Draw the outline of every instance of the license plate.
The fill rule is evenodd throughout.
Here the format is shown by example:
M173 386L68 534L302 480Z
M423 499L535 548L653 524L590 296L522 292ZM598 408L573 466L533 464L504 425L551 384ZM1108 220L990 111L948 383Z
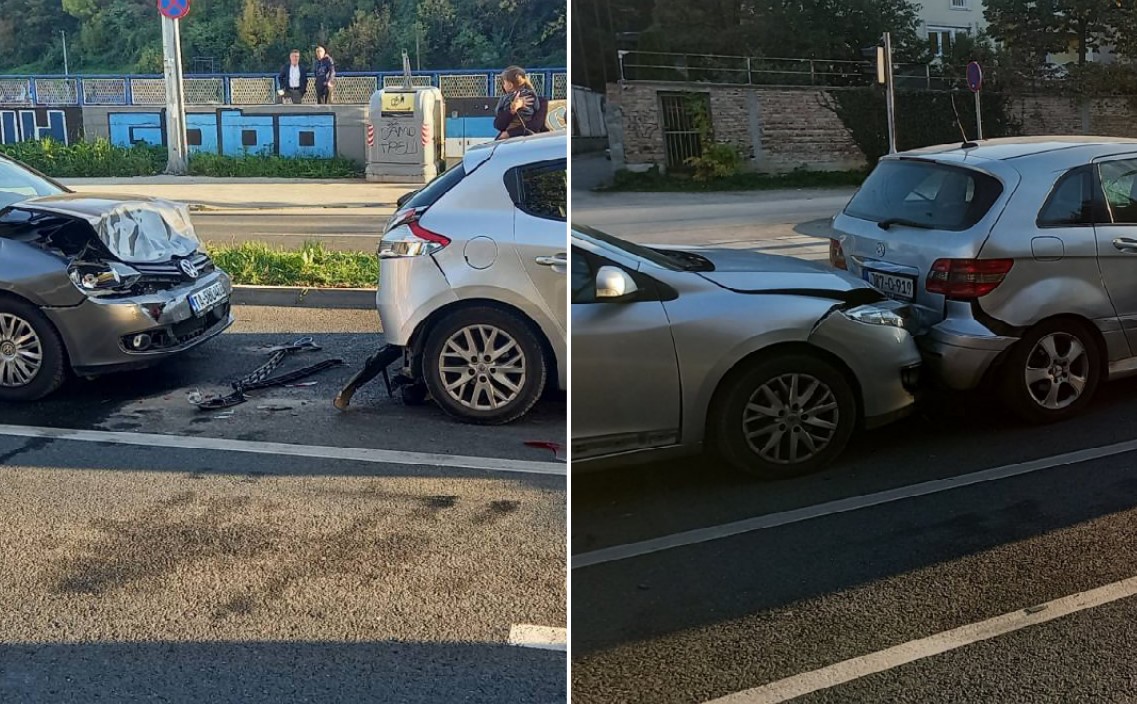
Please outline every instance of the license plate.
M898 300L910 302L914 300L916 278L913 276L885 273L872 270L865 270L864 274L866 281L889 297Z
M223 283L217 282L210 286L189 296L190 307L194 314L199 316L207 312L222 303L228 298Z

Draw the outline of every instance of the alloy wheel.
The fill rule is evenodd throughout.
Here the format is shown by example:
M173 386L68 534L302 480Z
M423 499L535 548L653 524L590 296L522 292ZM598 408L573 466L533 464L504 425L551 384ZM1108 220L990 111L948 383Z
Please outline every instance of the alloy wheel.
M447 339L439 355L438 367L443 387L448 395L464 407L478 411L496 410L513 402L522 392L526 379L526 357L518 341L501 329L492 325L479 324L462 327Z
M1062 332L1053 332L1042 337L1035 345L1028 356L1024 374L1027 390L1033 400L1040 406L1049 410L1060 410L1073 404L1081 397L1089 379L1090 361L1086 348L1076 336Z
M743 412L743 432L750 449L766 461L777 464L794 464L807 461L816 456L830 444L837 432L840 417L837 399L830 387L818 379L808 374L791 373L776 377L759 386L750 397Z
M25 386L33 380L39 372L43 363L43 350L40 339L29 322L10 313L0 313L0 386L13 388Z

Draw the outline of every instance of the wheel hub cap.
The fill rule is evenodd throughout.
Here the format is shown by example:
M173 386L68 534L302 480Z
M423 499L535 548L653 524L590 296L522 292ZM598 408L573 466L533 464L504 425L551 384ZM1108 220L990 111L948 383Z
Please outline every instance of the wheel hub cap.
M520 395L525 384L527 367L524 353L514 338L499 328L489 325L472 325L459 330L446 341L438 359L440 377L447 394L464 407L480 411L496 410L512 402Z
M41 342L34 330L27 321L12 314L0 314L0 387L23 387L34 379L42 366L43 354Z
M1028 392L1035 403L1049 410L1061 410L1076 402L1082 395L1090 374L1090 359L1086 348L1076 336L1062 332L1055 332L1045 336L1036 343L1027 360L1024 377Z
M832 390L820 380L805 374L787 374L771 380L761 386L751 395L743 414L743 432L751 451L766 461L777 464L794 464L810 460L825 449L836 435L839 419L838 405Z

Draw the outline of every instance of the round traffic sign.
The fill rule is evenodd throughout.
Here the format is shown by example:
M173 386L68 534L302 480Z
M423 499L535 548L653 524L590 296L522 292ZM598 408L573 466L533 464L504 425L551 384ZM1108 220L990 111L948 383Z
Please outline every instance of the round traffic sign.
M161 14L166 17L172 19L181 19L188 15L190 8L190 0L157 0L157 6Z
M982 69L978 63L973 61L969 63L966 69L966 78L969 89L973 92L978 92L981 90L983 79Z

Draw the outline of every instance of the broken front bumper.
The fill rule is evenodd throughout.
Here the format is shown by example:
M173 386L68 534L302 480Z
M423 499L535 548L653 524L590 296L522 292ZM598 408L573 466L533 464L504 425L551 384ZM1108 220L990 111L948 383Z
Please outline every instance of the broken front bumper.
M190 349L218 335L234 322L229 308L232 286L229 276L221 271L214 271L191 284L144 296L116 298L89 298L77 306L62 308L43 308L44 312L60 332L72 367L78 374L94 374L147 366ZM224 288L224 299L197 314L191 309L189 298L217 284ZM146 335L150 343L143 349L133 349L130 342L140 335Z

